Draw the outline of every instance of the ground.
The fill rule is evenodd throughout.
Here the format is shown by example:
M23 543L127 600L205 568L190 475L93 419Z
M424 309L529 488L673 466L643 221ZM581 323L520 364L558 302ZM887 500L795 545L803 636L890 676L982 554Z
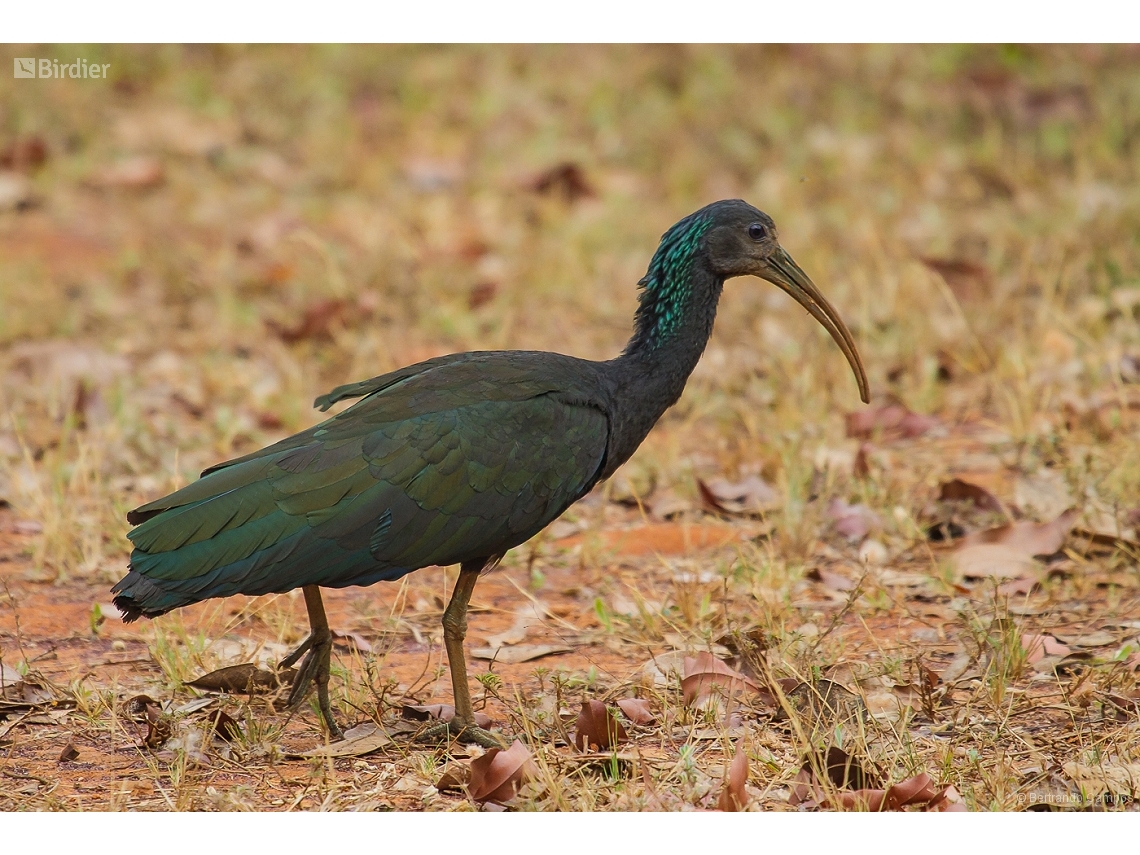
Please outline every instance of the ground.
M1140 784L1140 226L1138 54L1131 48L832 48L19 48L8 54L110 63L108 80L0 80L0 807L16 809L783 810L834 809L1133 809ZM510 750L415 741L450 695L439 620L456 571L429 567L397 583L325 592L336 647L332 695L349 740L329 744L311 704L290 715L271 671L307 631L301 593L206 602L155 620L123 624L109 600L128 559L126 511L193 479L201 469L315 423L312 399L336 386L444 352L507 347L612 357L628 335L638 281L662 231L703 203L745 197L775 217L781 241L848 321L867 366L874 400L864 408L839 350L787 297L759 280L729 282L710 346L683 396L625 468L477 585L467 643L475 703ZM221 693L191 684L219 668L251 665Z

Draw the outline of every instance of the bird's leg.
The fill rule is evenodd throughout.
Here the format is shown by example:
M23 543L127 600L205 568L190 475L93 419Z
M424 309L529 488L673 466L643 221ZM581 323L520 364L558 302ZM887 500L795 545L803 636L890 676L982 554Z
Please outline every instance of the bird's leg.
M461 565L460 572L451 598L443 615L444 641L452 679L455 705L455 716L441 727L430 728L419 738L424 741L430 741L446 734L455 736L459 741L478 744L484 747L503 747L503 742L493 733L474 724L474 713L469 689L464 650L464 643L467 626L467 612L470 598L485 562L474 562Z
M324 609L319 587L315 585L302 587L310 624L310 635L299 647L279 664L278 669L290 667L304 654L304 658L294 679L286 705L290 709L296 709L304 701L314 680L317 688L319 709L332 739L341 739L343 735L332 714L328 688L333 640Z

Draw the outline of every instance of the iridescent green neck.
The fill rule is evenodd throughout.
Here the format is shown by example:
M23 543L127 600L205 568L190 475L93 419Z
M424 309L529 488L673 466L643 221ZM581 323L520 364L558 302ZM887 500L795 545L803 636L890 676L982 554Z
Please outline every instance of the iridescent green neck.
M639 283L641 290L634 325L634 334L626 350L653 351L675 338L684 330L687 311L692 302L694 286L694 264L700 247L701 239L712 223L711 217L701 211L680 221L665 233L651 261L646 274Z

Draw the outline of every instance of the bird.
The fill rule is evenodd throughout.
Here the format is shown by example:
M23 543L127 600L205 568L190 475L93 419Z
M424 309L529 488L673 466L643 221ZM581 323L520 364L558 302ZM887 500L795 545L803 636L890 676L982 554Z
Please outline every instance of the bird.
M339 386L313 403L323 411L342 401L357 399L356 403L312 427L252 453L206 468L196 482L129 512L131 552L127 574L111 589L124 621L154 617L209 598L280 593L302 588L310 625L309 637L277 667L298 666L286 706L296 710L316 685L319 713L331 739L343 737L328 700L332 636L319 589L373 585L433 565L459 565L459 574L441 621L456 710L445 735L490 747L502 744L496 735L475 725L464 654L468 604L480 575L497 565L508 551L532 538L626 462L662 416L680 397L711 336L717 307L727 279L750 276L767 280L792 296L835 340L854 373L861 401L869 403L867 375L851 334L838 313L780 243L772 218L741 199L716 201L681 219L664 233L640 282L632 335L620 355L602 362L542 351L478 351L439 356L363 381Z

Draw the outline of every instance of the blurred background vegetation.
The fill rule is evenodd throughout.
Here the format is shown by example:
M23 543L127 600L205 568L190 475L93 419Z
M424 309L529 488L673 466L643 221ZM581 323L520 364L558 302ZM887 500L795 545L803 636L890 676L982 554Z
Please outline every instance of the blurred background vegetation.
M204 466L315 422L310 400L327 389L446 351L533 347L607 359L627 338L638 281L661 233L681 216L717 198L742 197L774 216L784 244L845 315L866 358L873 390L953 425L979 424L1003 431L1019 445L1019 465L1060 465L1076 490L1093 489L1111 506L1134 503L1140 460L1134 429L1094 401L1140 379L1140 182L1140 51L1133 47L656 46L593 47L7 46L1 68L20 55L110 64L108 80L0 78L0 497L42 527L35 565L48 578L75 572L118 578L125 550L123 510L189 479ZM666 482L702 460L721 471L752 465L794 495L796 460L843 442L842 412L859 406L854 385L834 344L791 301L766 285L741 281L728 287L712 344L680 405L638 457Z

